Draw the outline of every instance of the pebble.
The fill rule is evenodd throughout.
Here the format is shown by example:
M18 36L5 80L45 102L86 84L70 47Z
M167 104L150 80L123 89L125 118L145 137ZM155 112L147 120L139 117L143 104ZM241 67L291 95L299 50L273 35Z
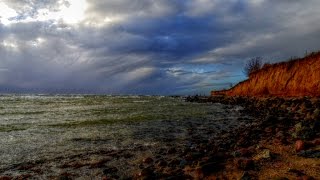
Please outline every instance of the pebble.
M69 176L65 175L61 175L57 178L60 180L70 180L73 179Z
M304 141L300 140L297 140L295 144L295 148L296 152L299 152L305 149L305 145Z
M138 176L142 178L151 178L153 175L153 171L151 169L147 168L144 169L139 172L141 173L138 173Z
M203 171L202 171L201 167L199 167L195 169L194 169L190 167L188 167L184 168L185 175L186 174L192 177L191 179L203 179L204 177Z
M146 157L148 158L143 159L143 163L149 164L153 162L153 159L150 157Z
M248 157L252 155L252 151L251 151L247 148L242 148L238 150L233 153L233 156L236 157Z
M313 124L312 128L315 132L319 133L320 131L320 118L316 120L315 121Z
M105 168L103 171L103 174L108 175L108 174L112 174L118 172L118 169L115 167L107 167L109 168Z
M236 161L234 162L236 167L239 169L244 170L248 170L253 168L254 167L254 163L252 159L246 158L239 158L234 160Z
M158 168L161 168L166 166L169 164L164 160L159 160L156 164L155 166Z
M180 164L180 160L176 159L172 159L174 160L171 160L168 164L169 167L175 167L179 165Z
M299 153L297 154L300 156L308 158L320 158L320 150L304 150L306 151L302 151Z
M300 180L316 180L314 178L310 176L305 175L299 178L297 179Z
M266 149L263 150L253 157L253 159L258 161L259 160L263 159L267 159L271 158L271 155L270 150Z
M7 176L0 176L0 180L12 180L14 178Z
M283 131L279 131L276 133L276 137L281 139L284 138L284 132Z
M177 152L175 148L170 148L167 152L167 154L173 154Z
M312 145L316 146L320 145L320 138L316 138L318 139L315 139L312 141L311 142Z
M246 171L245 171L240 178L240 180L251 180L251 178L248 172Z
M314 110L313 114L313 118L315 118L315 119L320 117L320 109L318 108Z
M179 166L182 168L186 166L187 162L187 161L183 159L182 161L181 159Z

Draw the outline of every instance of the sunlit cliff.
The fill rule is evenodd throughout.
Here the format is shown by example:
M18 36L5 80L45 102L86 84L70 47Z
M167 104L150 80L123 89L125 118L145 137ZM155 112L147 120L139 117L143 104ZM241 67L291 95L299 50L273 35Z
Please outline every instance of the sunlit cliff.
M287 97L296 96L320 96L320 52L316 53L313 53L303 58L296 59L291 61L278 63L269 65L264 65L261 69L250 74L249 79L241 82L232 88L228 90L220 91L212 91L210 95L217 95L240 96L283 96Z

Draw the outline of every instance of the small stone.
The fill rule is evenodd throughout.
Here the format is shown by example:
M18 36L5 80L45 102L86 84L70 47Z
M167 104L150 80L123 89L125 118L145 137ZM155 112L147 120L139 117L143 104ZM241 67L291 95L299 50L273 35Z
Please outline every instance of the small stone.
M318 139L314 139L311 143L312 145L316 146L320 145L320 138L316 138Z
M61 180L71 180L71 177L69 176L64 175L60 175L58 179Z
M259 153L256 155L255 155L253 159L259 161L257 160L265 159L269 159L271 157L270 152L270 150L266 149L263 150Z
M314 178L310 176L305 175L301 177L298 179L301 180L299 179L303 180L316 180Z
M305 146L305 143L301 140L298 140L297 142L296 140L295 147L296 152L301 152L299 151L304 150Z
M312 112L308 112L304 119L306 121L310 121L314 119L311 113Z
M167 166L168 163L164 160L160 160L156 163L156 167L160 168L163 167Z
M186 166L183 170L185 175L192 177L193 177L194 180L196 176L197 177L199 176L198 173L199 173L203 174L202 173L200 168L194 168L190 166ZM199 177L198 179L200 179Z
M252 159L244 158L238 158L240 159L235 159L235 166L239 169L244 170L248 170L253 168L254 164L254 163Z
M313 118L319 118L320 116L320 109L318 108L314 110L313 114Z
M267 127L267 129L266 127L264 131L267 133L272 133L272 128L271 127Z
M179 165L182 169L187 163L187 161L183 159L184 160L181 160Z
M209 175L215 172L219 171L223 169L223 160L220 160L219 157L208 157L206 158L202 158L202 160L198 162L198 166L202 169L202 171L205 175Z
M146 168L142 170L141 171L138 175L140 177L145 178L149 178L153 176L153 171L151 169L147 168Z
M302 123L300 122L296 124L295 125L295 131L301 131L302 127Z
M294 132L292 134L293 137L296 138L302 139L307 140L305 139L310 139L315 136L315 132L316 132L313 127L312 129L310 126L310 122L299 122L301 123L297 123L295 126Z
M240 149L234 152L233 155L235 157L248 157L252 154L252 150L251 152L250 150L246 148L241 148L243 149Z
M105 168L103 171L104 176L105 175L112 174L118 172L118 169L115 167L107 167L109 168Z
M186 148L182 150L182 155L184 155L188 154L191 150L190 148Z
M143 163L149 164L153 162L153 159L149 157L148 157L144 159L143 158Z
M191 152L189 153L188 153L183 157L187 160L190 161L194 160L194 159Z
M173 154L177 152L175 148L170 148L167 152L167 154Z
M300 156L308 158L320 158L320 150L307 150L305 151L301 151L299 154L298 152L298 156Z
M180 163L180 162L178 159L174 159L172 160L168 163L169 168L170 167L175 167L179 165Z
M0 180L12 180L14 178L7 176L0 176Z
M272 125L276 122L277 122L278 118L274 116L267 116L265 120L265 124L267 125L269 125L267 124Z
M246 171L245 171L240 178L240 180L251 180L251 178L248 172Z
M132 158L133 156L134 155L130 153L126 153L122 156L125 158Z
M291 169L291 168L287 171L290 173L294 174L299 177L306 175L305 174L305 173L301 171L296 169Z
M237 146L243 147L248 141L247 140L247 139L242 136L241 136L237 142Z
M312 130L318 133L320 132L320 118L316 120L315 121L312 126Z
M281 138L285 137L284 136L284 132L283 131L279 131L276 133L276 137Z
M24 175L20 175L14 178L19 180L22 179L20 180L29 179L33 176L30 174L22 174Z

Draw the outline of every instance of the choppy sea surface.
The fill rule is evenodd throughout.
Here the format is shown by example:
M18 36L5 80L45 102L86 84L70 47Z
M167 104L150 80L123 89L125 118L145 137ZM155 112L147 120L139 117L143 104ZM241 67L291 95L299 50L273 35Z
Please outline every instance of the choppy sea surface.
M207 140L218 138L220 133L234 130L242 126L246 126L246 122L239 121L241 107L233 107L220 104L202 104L185 102L183 98L179 98L156 96L114 96L92 95L0 95L0 174L11 175L19 175L27 173L41 178L53 177L66 171L73 172L75 177L82 177L103 176L102 169L90 167L93 163L110 156L108 160L103 161L106 166L111 165L118 168L119 172L128 176L138 168L138 161L147 154L151 155L161 148L167 148L174 147L178 149L194 146L190 135L190 131L199 138ZM116 158L102 152L121 152L131 155L122 158L123 153ZM32 164L30 168L21 169L22 164ZM82 163L78 168L72 167L71 163Z

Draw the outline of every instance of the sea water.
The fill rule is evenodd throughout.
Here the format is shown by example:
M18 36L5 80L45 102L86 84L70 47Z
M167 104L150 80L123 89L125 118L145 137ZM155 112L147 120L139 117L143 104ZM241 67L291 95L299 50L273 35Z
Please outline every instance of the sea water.
M222 131L232 131L247 124L239 121L241 107L233 107L220 104L202 103L195 103L185 102L183 98L158 96L115 96L93 95L1 95L0 100L0 174L15 175L28 173L35 176L43 178L56 175L64 171L68 167L63 167L64 164L91 162L107 157L104 152L128 151L131 155L129 160L118 158L114 160L110 156L110 163L124 173L139 168L135 165L142 154L153 154L157 149L174 147L178 149L193 145L188 133L191 129L194 136L206 140L217 138ZM81 169L69 168L68 172L72 171L80 177L101 175L99 168L93 169L82 165ZM34 166L24 170L16 167L30 163ZM145 149L142 153L139 149Z

